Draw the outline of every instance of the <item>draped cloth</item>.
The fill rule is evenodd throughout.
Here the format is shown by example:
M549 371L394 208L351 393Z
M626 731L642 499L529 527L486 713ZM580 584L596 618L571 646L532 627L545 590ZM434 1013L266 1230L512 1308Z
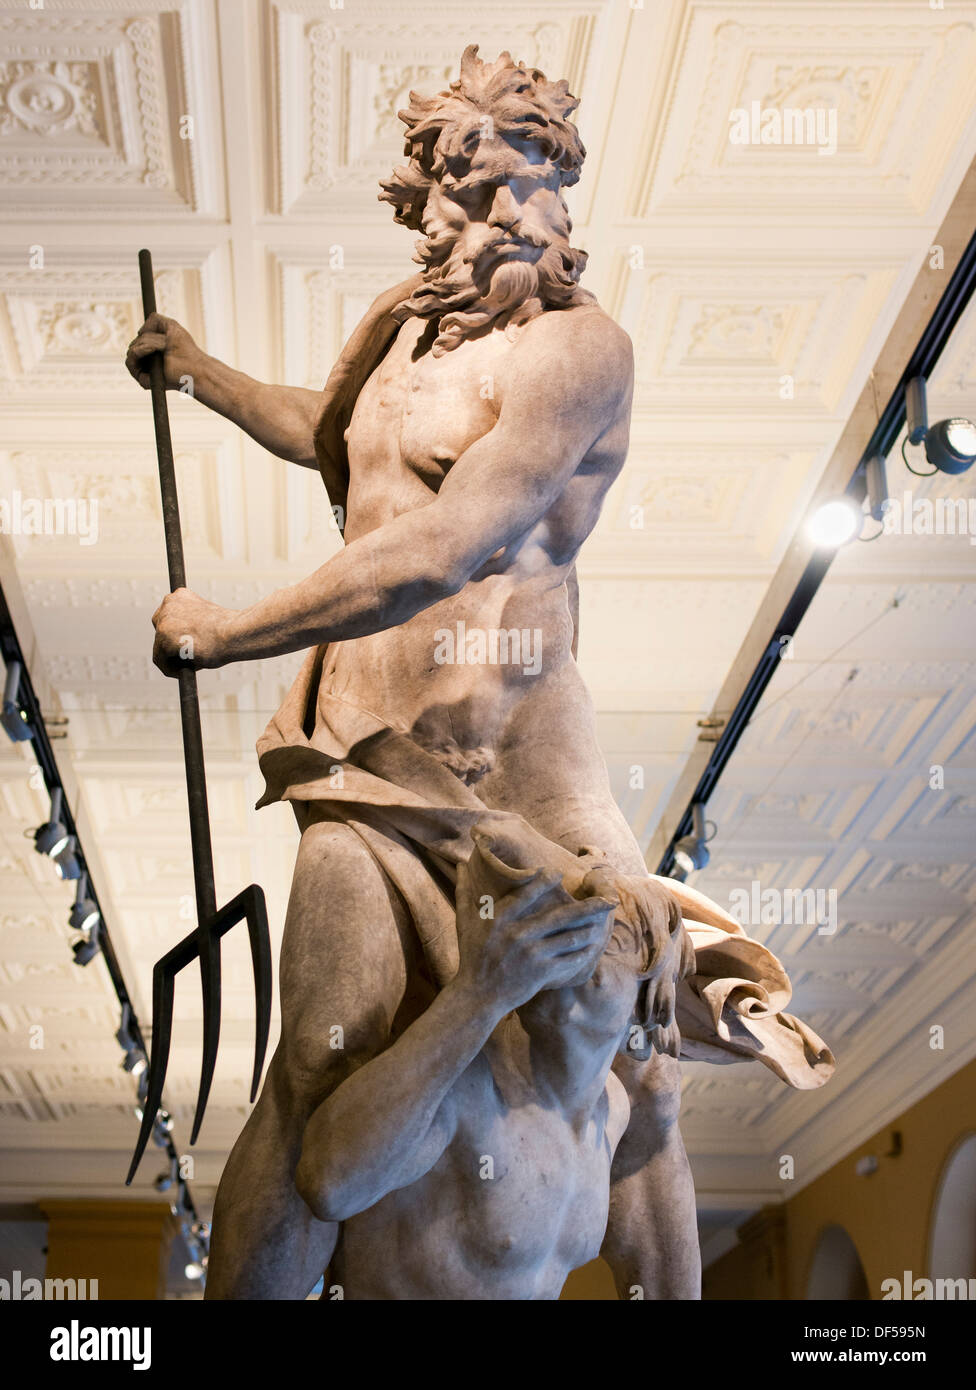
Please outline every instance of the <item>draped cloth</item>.
M489 808L435 756L374 713L335 694L332 681L334 648L322 647L310 651L286 699L258 741L257 750L266 788L258 807L280 800L291 801L301 829L317 818L349 825L399 892L414 925L431 978L439 988L452 978L459 964L453 885L457 864L471 853L473 827L518 842L540 836L518 815ZM685 925L695 950L696 971L679 985L676 1014L683 1058L721 1063L757 1059L799 1090L820 1087L834 1071L834 1057L814 1031L785 1011L792 993L786 970L765 946L746 936L739 924L714 903L682 885L663 880L681 901ZM315 436L316 458L332 504L345 506L348 473L344 437L359 391L394 339L398 326L390 311L416 289L420 277L415 276L379 296L349 339L327 381ZM548 841L547 862L569 857L569 851Z
M258 807L280 800L292 802L301 829L317 818L349 825L398 891L414 925L433 983L443 988L459 965L454 900L455 866L470 855L474 828L513 844L544 839L517 814L488 807L433 754L377 715L333 693L329 646L310 652L287 698L257 743L259 762L267 786ZM832 1054L813 1030L784 1010L792 995L788 976L778 959L713 902L670 880L662 880L681 900L685 925L695 952L696 970L679 985L676 1015L683 1059L730 1063L755 1057L796 1089L813 1089L824 1083L834 1071ZM575 858L567 849L546 840L546 867L558 866Z

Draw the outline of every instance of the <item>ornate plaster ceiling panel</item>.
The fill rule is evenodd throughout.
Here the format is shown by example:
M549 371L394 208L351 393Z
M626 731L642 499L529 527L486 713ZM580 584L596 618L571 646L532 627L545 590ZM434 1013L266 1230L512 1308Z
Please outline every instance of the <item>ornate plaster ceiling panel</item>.
M374 206L379 179L387 179L394 164L402 162L403 127L395 115L408 104L410 90L444 90L456 76L459 54L468 43L479 42L483 56L508 48L514 56L549 73L558 70L569 79L571 91L586 100L596 73L592 55L605 13L612 8L605 0L585 4L543 2L528 11L522 5L498 4L480 16L445 11L444 5L420 4L407 13L397 4L374 2L345 9L322 0L268 0L278 102L275 141L279 183L272 211L330 218L347 216L351 205L361 214Z
M671 85L652 122L646 162L638 162L631 197L632 216L693 215L720 202L726 212L798 217L815 222L831 222L841 202L845 213L906 218L922 216L938 190L944 150L970 115L971 74L976 52L976 22L965 7L930 7L897 3L875 4L795 3L777 14L761 3L730 5L712 0L689 0ZM821 113L822 125L811 124L793 125L789 111Z
M5 3L0 12L0 179L9 210L24 214L69 209L73 215L103 217L106 207L161 216L191 212L219 213L223 201L220 185L221 132L211 6L204 0L148 0L143 5L97 0L83 7L57 0L28 11L21 3Z

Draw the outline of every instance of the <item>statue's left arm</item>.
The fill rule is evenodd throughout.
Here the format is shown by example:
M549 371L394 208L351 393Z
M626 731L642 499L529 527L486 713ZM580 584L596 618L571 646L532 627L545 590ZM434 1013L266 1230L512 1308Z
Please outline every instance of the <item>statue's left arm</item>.
M192 665L208 667L286 653L320 644L351 639L400 625L425 608L460 591L489 558L526 534L543 518L567 486L583 459L599 463L601 443L607 439L607 469L616 472L622 461L620 435L625 441L632 381L632 353L629 339L608 317L598 312L573 316L558 313L540 318L519 362L515 353L494 426L459 456L434 499L352 541L311 576L239 613L212 605L183 589L167 597L154 617L157 633L154 659L163 670L175 675L188 634L194 639Z
M694 1186L678 1123L681 1081L679 1061L657 1052L646 1062L619 1053L613 1070L627 1091L631 1109L630 1121L614 1155L611 1170L609 1219L601 1253L611 1269L620 1299L693 1300L700 1298L700 1263Z

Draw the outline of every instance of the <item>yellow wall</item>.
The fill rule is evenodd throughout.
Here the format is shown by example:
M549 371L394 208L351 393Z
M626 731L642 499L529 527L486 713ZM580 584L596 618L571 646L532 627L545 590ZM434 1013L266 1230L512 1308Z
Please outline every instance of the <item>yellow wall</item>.
M705 1271L703 1296L710 1299L773 1298L804 1299L812 1260L821 1234L830 1224L843 1226L857 1247L873 1300L881 1297L881 1281L911 1269L917 1278L928 1275L928 1245L931 1220L943 1167L958 1143L976 1128L976 1062L972 1062L780 1207L767 1208L742 1228L739 1245ZM879 1157L880 1168L868 1178L855 1175L856 1160L869 1153ZM902 1134L901 1156L888 1156L895 1130Z
M53 1200L41 1204L48 1219L48 1253L45 1277L84 1280L89 1289L91 1280L98 1280L97 1298L101 1300L155 1300L163 1297L170 1244L177 1227L166 1202L118 1201L75 1201Z

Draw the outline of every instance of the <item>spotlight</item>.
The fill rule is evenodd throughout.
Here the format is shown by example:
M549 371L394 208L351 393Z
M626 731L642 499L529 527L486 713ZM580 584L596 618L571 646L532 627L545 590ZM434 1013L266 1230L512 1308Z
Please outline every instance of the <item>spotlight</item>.
M204 1279L209 1259L207 1245L207 1239L198 1235L200 1228L200 1223L193 1223L189 1231L185 1222L182 1229L189 1260L185 1267L184 1272L187 1279L195 1280Z
M97 905L87 892L87 875L83 873L79 878L75 901L70 911L69 918L69 925L72 930L88 933L99 919L100 914Z
M885 454L877 453L868 460L864 467L867 508L868 514L876 521L883 522L889 497L888 490Z
M61 820L62 801L63 797L62 789L58 786L51 794L50 819L39 827L34 833L34 841L36 852L55 859L65 851L71 840L70 834Z
M692 808L693 827L692 833L679 839L674 848L673 858L674 864L671 876L683 882L689 874L706 866L710 857L707 847L706 825L704 815L704 804L696 801Z
M72 881L80 879L82 871L80 864L75 853L76 845L75 837L70 836L67 845L55 858L55 870L61 880Z
M99 952L101 948L99 928L97 922L88 936L75 943L72 948L76 965L86 967Z
M168 1169L160 1172L154 1180L154 1187L157 1191L162 1192L168 1191L175 1181L177 1181L176 1162L174 1160Z
M10 739L14 742L30 740L33 735L25 713L18 707L17 700L21 670L20 663L13 661L7 667L0 714L0 723Z
M124 1070L138 1078L146 1069L148 1064L145 1052L132 1032L133 1016L131 1003L125 1002L122 1006L120 1026L116 1033L117 1041L126 1054L122 1064Z
M160 1109L157 1114L152 1133L153 1142L160 1148L167 1149L170 1144L170 1135L173 1129L173 1119L166 1110Z
M838 548L859 536L863 527L864 517L863 510L852 497L846 495L828 501L821 505L808 522L808 535L817 546L823 548Z
M925 451L928 461L939 471L953 475L964 473L976 460L976 425L964 418L954 417L939 422L928 430L925 440Z
M927 412L927 391L925 377L919 376L909 381L906 387L906 417L907 433L905 443L924 444L927 459L934 469L952 475L964 473L976 460L976 425L965 417L953 417L929 426ZM910 471L917 472L909 465L903 444L903 456Z

